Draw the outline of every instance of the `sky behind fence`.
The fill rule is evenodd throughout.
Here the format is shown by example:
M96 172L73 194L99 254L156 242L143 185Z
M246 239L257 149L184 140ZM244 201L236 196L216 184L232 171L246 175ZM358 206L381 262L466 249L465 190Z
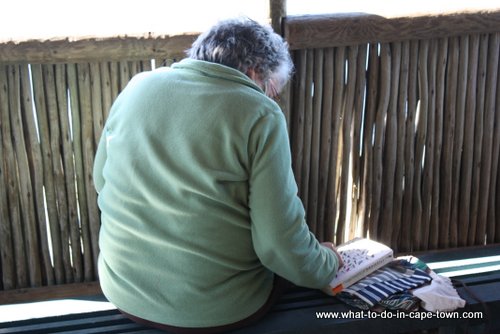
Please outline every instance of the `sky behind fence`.
M43 1L35 0L5 0L2 4L2 19L0 23L0 42L34 39L52 39L87 36L104 37L119 35L171 35L186 32L198 32L204 30L220 19L242 15L248 16L260 22L267 22L269 0L185 0L181 1L165 0L144 0L132 3L119 0L90 0L82 1L48 0ZM442 12L500 8L500 0L385 0L381 1L363 0L335 1L315 0L287 0L289 15L305 14L359 12L371 13L388 16L401 15L408 15L412 13L437 13Z

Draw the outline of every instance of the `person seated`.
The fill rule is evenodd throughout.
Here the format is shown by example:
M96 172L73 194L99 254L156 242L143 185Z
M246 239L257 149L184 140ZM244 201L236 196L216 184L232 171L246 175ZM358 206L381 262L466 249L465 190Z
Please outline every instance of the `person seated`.
M290 284L312 288L325 288L342 263L332 243L320 243L309 230L291 166L290 146L285 117L273 98L281 91L291 76L293 67L286 42L269 27L245 18L223 20L199 36L187 52L188 57L168 68L161 68L135 75L113 104L96 153L93 174L102 221L99 240L100 252L98 266L100 283L104 294L118 309L135 321L174 333L216 333L246 326L261 318Z

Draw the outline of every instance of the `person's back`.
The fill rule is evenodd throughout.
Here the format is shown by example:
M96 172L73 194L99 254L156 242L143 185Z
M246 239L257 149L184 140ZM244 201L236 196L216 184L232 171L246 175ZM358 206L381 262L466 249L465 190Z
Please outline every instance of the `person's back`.
M135 317L161 324L185 328L217 327L237 322L254 314L267 302L273 288L274 273L299 285L321 289L327 285L335 273L338 263L334 253L321 246L307 228L292 172L285 120L277 104L265 96L258 83L240 70L205 60L186 59L168 68L137 75L115 101L105 127L95 162L94 177L102 215L100 242L99 274L103 293L121 310Z

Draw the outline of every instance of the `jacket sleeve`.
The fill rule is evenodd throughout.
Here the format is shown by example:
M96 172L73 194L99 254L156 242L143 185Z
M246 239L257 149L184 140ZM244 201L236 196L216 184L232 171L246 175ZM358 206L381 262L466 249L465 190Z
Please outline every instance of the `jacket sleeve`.
M256 252L263 265L275 273L287 279L297 285L312 288L325 288L333 278L338 268L338 258L334 252L322 246L310 231L305 221L305 212L301 201L297 194L297 187L291 166L291 159L290 146L284 116L279 112L262 117L254 126L249 140L250 166L250 190L249 201L251 220L252 238Z

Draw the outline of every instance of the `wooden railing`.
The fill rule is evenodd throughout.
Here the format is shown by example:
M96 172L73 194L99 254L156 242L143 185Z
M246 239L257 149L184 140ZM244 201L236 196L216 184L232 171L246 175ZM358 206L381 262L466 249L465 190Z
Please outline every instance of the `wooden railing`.
M282 27L291 47L297 73L280 101L288 120L294 160L293 166L310 227L319 238L340 242L353 236L366 235L387 242L400 252L500 242L500 182L497 177L500 148L499 84L498 79L500 11L483 13L390 19L358 15L285 18ZM1 290L96 281L99 216L92 180L92 165L97 141L112 101L135 73L175 61L192 42L194 34L174 37L124 38L11 43L0 44L0 250Z

